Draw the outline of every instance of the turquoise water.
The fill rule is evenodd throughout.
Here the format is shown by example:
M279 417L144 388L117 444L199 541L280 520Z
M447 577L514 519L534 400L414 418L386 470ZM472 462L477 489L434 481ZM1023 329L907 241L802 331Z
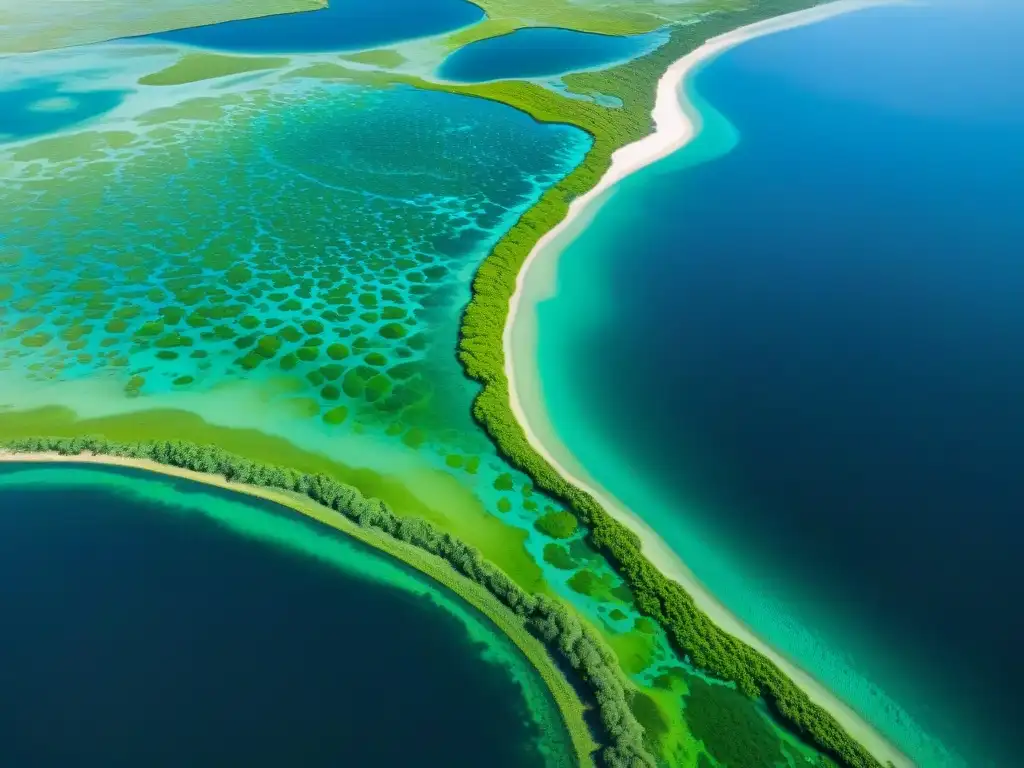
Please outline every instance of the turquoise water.
M223 98L219 121L196 125L189 109L142 115L133 142L94 157L38 165L30 148L17 151L25 176L14 174L5 188L1 244L8 258L1 264L10 310L2 320L9 346L0 367L16 368L42 380L73 380L120 371L129 393L157 395L212 390L227 380L282 383L277 400L296 404L324 431L348 421L433 431L469 423L463 376L454 361L438 362L456 344L458 308L467 302L469 274L511 222L582 157L590 142L583 132L563 126L537 124L524 114L493 102L407 88L382 90L299 79L274 89ZM108 186L95 169L116 163L120 183ZM144 231L145 248L123 248ZM87 216L94 222L85 232L80 224ZM247 190L240 203L231 193Z
M313 52L325 51L358 50L383 46L410 39L447 32L482 20L486 16L481 8L466 0L375 0L369 3L358 0L331 0L326 9L303 13L289 14L242 20L160 33L155 39L207 48L244 53Z
M518 649L481 614L440 585L371 548L309 522L274 504L184 481L131 470L19 465L0 467L0 607L6 620L0 650L5 660L0 700L0 763L13 766L246 766L429 765L565 768L575 764L567 734L543 681Z
M1024 59L1017 44L1024 27L1021 7L1005 3L876 8L750 42L708 64L687 87L703 96L704 132L690 147L626 180L558 264L558 296L539 307L539 364L548 415L565 444L592 476L653 526L713 592L758 633L829 685L924 767L1016 765L1022 752L1019 653L1024 627L1013 609L1024 597L1017 561L1024 421L1018 390L1024 317L1021 312L1024 186Z
M23 139L46 134L79 125L111 110L121 102L124 92L116 90L69 91L64 89L59 81L38 80L28 84L22 84L7 90L0 90L0 142Z
M602 68L634 58L654 50L668 38L661 32L632 36L616 36L595 34L557 28L523 28L508 34L471 43L452 53L441 65L437 75L447 80L458 82L480 82L496 80L555 77L577 71Z

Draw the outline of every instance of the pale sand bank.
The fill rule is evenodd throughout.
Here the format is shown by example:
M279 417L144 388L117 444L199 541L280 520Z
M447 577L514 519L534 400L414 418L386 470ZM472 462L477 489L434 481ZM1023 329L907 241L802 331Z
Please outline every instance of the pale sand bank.
M760 22L716 37L672 64L659 81L653 117L656 128L654 133L613 153L611 168L591 191L571 203L566 218L539 241L521 268L504 332L505 366L513 412L524 429L531 446L569 482L594 496L608 512L640 536L644 555L667 576L683 585L699 607L720 627L768 657L816 703L833 715L846 731L884 764L889 761L899 768L913 765L912 761L826 687L767 644L737 618L700 583L682 560L645 521L618 501L592 478L563 444L547 418L536 362L536 305L555 294L558 255L577 236L614 193L614 187L620 180L684 147L699 132L699 118L688 104L681 103L681 87L688 75L705 62L728 49L758 37L814 23L845 13L892 3L891 0L842 0Z

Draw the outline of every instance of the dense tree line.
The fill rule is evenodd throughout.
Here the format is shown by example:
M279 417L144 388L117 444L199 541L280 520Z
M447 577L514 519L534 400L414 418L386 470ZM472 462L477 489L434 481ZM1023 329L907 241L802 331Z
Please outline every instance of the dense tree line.
M382 501L363 496L358 490L322 474L309 474L278 466L259 463L229 453L217 447L179 441L117 442L98 437L66 438L39 438L15 440L0 444L0 449L16 453L55 453L71 457L84 453L146 460L193 471L219 475L232 482L299 493L324 506L333 509L364 528L373 529L439 557L458 572L484 588L521 619L529 632L542 641L552 654L562 658L581 678L597 703L603 733L601 759L610 768L655 768L656 763L644 744L644 732L630 708L631 690L619 669L615 655L594 632L560 601L527 593L497 567L484 559L480 551L421 519L399 517Z
M497 83L461 89L465 92L510 103L543 121L569 123L584 129L593 137L593 144L582 164L541 198L493 249L476 274L460 331L459 357L468 375L483 386L473 405L474 418L485 428L502 454L554 500L568 507L589 530L589 539L631 587L640 610L660 623L675 646L697 666L722 679L733 681L749 697L762 697L780 720L811 743L849 768L879 768L879 762L839 726L831 715L813 702L766 657L719 629L697 607L682 587L666 577L643 556L638 538L604 511L591 496L570 485L532 449L512 412L504 366L503 333L520 268L540 238L566 216L570 202L595 186L610 165L613 151L650 133L657 81L671 63L714 37L745 25L820 4L812 0L761 0L742 10L707 14L700 23L675 27L668 42L652 54L608 70L568 75L563 79L569 88L581 94L598 92L622 99L621 109L612 109L582 101L571 102L529 83Z

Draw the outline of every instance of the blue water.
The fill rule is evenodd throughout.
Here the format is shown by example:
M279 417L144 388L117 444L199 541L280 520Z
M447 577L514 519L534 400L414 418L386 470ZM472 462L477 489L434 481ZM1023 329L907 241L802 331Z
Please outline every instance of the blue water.
M144 766L382 766L427 765L550 768L572 764L559 722L537 722L524 699L545 688L508 638L466 604L419 573L345 537L331 535L272 504L180 480L162 479L137 471L60 466L45 469L8 465L0 469L0 607L5 622L0 638L0 764L7 766L113 768Z
M559 295L539 307L540 371L551 421L588 472L655 527L706 584L759 633L830 685L924 766L1014 766L1024 752L1021 716L1024 579L1019 568L1024 494L1020 467L1024 449L1024 138L1024 8L1005 2L878 8L747 43L706 66L689 86L725 115L733 128L711 122L698 142L627 181L558 263Z
M195 46L244 53L261 53L312 52L354 50L383 46L410 39L447 32L482 20L485 15L481 8L465 0L374 0L370 3L359 0L332 0L326 9L309 12L271 16L179 30L158 34L155 38Z
M617 36L594 34L559 28L523 28L508 34L471 43L452 53L442 64L438 76L451 81L462 82L481 82L495 80L553 77L577 71L600 68L630 59L654 50L665 41L665 34L658 32L632 36Z
M0 142L29 138L65 129L85 122L110 111L120 104L125 94L117 90L71 91L65 90L58 81L38 80L30 83L19 83L18 87L7 90L0 90Z

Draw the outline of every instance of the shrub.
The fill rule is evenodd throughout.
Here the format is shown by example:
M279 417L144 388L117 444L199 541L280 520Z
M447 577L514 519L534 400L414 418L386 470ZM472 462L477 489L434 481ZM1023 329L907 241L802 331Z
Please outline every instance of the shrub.
M564 539L572 537L577 532L577 518L572 514L566 511L557 511L545 514L535 522L535 528L549 537L557 539Z
M407 334L406 327L396 322L391 322L384 325L380 328L380 335L385 338L390 339L399 339L404 338Z

